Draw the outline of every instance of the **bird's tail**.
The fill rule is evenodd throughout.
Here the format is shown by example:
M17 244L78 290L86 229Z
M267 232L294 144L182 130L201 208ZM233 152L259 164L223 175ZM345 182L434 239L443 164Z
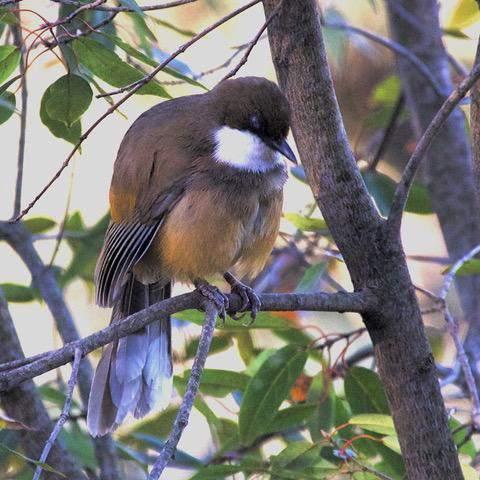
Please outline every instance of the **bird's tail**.
M91 389L88 406L87 421L88 429L93 436L101 436L113 431L120 425L129 412L136 418L141 418L154 408L165 408L169 403L172 387L171 332L170 317L164 316L143 329L106 346L96 370ZM114 306L111 323L116 323L130 315L171 296L171 284L142 284L130 273L119 297Z

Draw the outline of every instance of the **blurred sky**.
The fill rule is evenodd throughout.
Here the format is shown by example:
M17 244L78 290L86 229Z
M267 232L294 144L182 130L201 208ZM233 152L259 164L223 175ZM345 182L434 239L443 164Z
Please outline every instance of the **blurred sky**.
M83 144L82 152L31 212L29 216L49 216L60 222L64 215L69 188L72 182L71 211L80 210L88 224L92 224L106 212L108 188L114 159L122 136L136 117L159 100L155 96L135 96L122 106L121 110L128 118L115 114L107 118ZM29 98L23 197L23 205L29 202L58 168L70 150L72 145L52 136L39 119L39 107L42 94L49 85L66 72L52 54L47 53L34 63L28 73ZM232 47L250 41L264 21L262 6L255 6L205 38L178 58L196 72L207 70L223 63L232 53ZM11 308L26 354L31 355L60 345L52 327L50 316L44 305L32 304L12 304ZM152 14L189 30L200 31L224 14L245 3L237 0L212 2L200 0L196 3ZM2 173L0 177L0 218L9 218L12 212L19 124L18 116L13 116L0 130ZM445 256L445 251L436 220L431 216L409 215L405 217L403 236L407 254ZM108 322L109 313L92 305L91 293L79 282L74 282L67 290L67 299L77 321L82 335L91 333ZM386 34L386 25L380 0L377 13L372 11L369 0L321 1L322 8L333 6L344 13L350 23ZM29 274L9 248L3 242L0 246L0 282L29 283ZM263 76L274 79L267 41L263 39L255 48L240 74ZM290 179L285 196L285 211L300 211L310 200L310 193L296 179ZM411 261L410 268L415 283L427 286L435 285L441 278L440 273L443 267L425 268L424 264ZM193 455L204 449L205 445L195 441L196 432L205 431L205 422L196 415L188 428L189 434L181 441ZM475 48L474 41L448 39L450 52L462 60L470 61ZM57 19L57 5L52 2L33 0L24 0L21 5L39 12L50 20ZM157 30L160 49L173 52L186 38L165 29ZM231 352L209 359L208 365L234 369L241 368L240 360ZM83 119L84 129L96 120L108 107L104 100L95 100ZM352 326L338 315L322 316L321 325L341 330ZM38 241L36 245L46 262L50 258L54 245L52 241ZM168 89L173 96L202 92L192 87L182 86ZM201 80L207 86L212 88L227 71L223 70ZM41 21L34 15L25 11L22 16L33 30ZM442 19L448 18L449 10L454 1L442 1ZM69 258L69 248L61 247L59 258L61 263ZM184 478L183 474L172 474L168 478ZM379 47L370 45L372 52L377 52ZM352 321L359 325L358 319L351 315ZM21 103L17 95L17 106ZM121 35L128 30L120 30ZM471 30L472 38L477 38ZM339 278L347 278L340 273Z

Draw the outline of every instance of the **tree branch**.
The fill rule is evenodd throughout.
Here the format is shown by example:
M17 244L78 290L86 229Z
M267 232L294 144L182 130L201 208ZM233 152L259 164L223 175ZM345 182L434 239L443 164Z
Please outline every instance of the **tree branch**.
M344 23L336 22L323 22L324 27L337 30L343 30L349 32L358 34L368 39L385 47L398 55L403 57L412 64L427 81L434 91L440 98L444 98L446 95L425 63L410 50L399 43L367 30Z
M28 381L6 393L0 393L0 403L7 415L23 423L28 429L18 431L25 454L30 458L38 458L53 426L33 381ZM25 358L5 299L0 289L0 335L2 346L0 350L0 361L9 363L12 359ZM71 480L85 480L86 478L80 467L62 445L56 444L51 451L49 463L54 469L61 472ZM50 480L58 480L58 475L48 473L46 477Z
M32 480L39 480L43 469L43 466L46 462L49 454L54 444L64 425L68 419L74 390L78 376L80 363L82 359L82 353L80 349L76 349L75 352L71 375L68 382L65 402L59 418L52 432L45 445L40 458Z
M0 371L0 391L6 391L26 380L37 376L67 363L71 361L76 348L80 348L85 355L96 349L139 330L157 319L160 313L171 315L187 309L200 309L203 305L204 297L196 292L192 292L167 299L149 307L128 317L120 323L112 324L101 330L80 340L74 341L56 350L45 352L40 358L36 355L31 363L22 366L9 371ZM368 291L347 293L342 292L329 294L325 293L305 294L263 294L259 296L262 303L261 310L266 311L315 311L364 312L374 307L375 297ZM234 311L240 309L241 299L236 295L229 295L230 308Z
M14 224L0 221L0 239L4 238L16 252L28 268L32 276L32 282L36 287L45 301L51 313L58 331L64 343L79 341L80 337L70 312L64 300L62 292L58 285L52 269L45 265L38 254L33 244L31 235L21 223ZM95 451L98 460L102 467L103 476L105 480L115 480L118 476L115 464L115 449L110 436L94 439ZM87 406L93 374L92 365L87 361L81 365L79 376L79 389L83 404Z
M218 315L218 311L213 303L207 302L205 308L205 319L200 336L197 350L189 379L187 385L186 391L168 438L154 464L149 476L149 480L158 480L174 455L179 441L184 430L187 425L192 407L200 385L200 381L202 373L208 354L215 329L216 319Z
M235 10L198 34L180 47L149 74L141 80L118 91L113 93L118 93L129 90L124 97L114 104L102 115L84 132L59 169L50 180L35 197L28 206L24 208L20 214L15 217L12 221L17 222L26 215L37 202L46 192L60 176L68 166L71 160L82 144L92 132L101 122L115 111L141 88L150 81L166 66L174 59L197 41L215 29L244 11L260 2L260 0L254 0ZM108 96L113 94L109 92Z
M480 77L480 65L476 65L470 73L454 90L445 101L440 109L435 116L419 141L404 171L401 179L397 186L394 196L388 220L390 234L398 237L401 224L402 214L407 201L409 192L420 164L435 137L446 120L470 89Z
M170 2L165 3L138 7L143 11L150 11L166 9L180 6L196 2L198 0L175 0ZM134 12L138 10L129 7L121 6L117 7L109 6L97 5L89 8L95 10L113 12ZM83 2L75 0L51 0L51 1L68 5L80 7L86 5ZM11 4L14 0L9 0L8 0ZM22 1L20 0L15 0L16 1Z
M14 44L21 50L21 55L19 69L22 78L21 87L21 101L20 124L20 132L18 148L17 171L13 215L14 216L18 215L21 209L21 202L23 178L23 171L25 152L26 124L27 119L28 93L27 87L25 53L23 47L23 38L22 31L20 27L21 19L21 15L20 10L14 13L18 20L19 24L11 26L14 39Z
M265 31L270 23L278 12L284 0L282 0L266 19L264 23L259 30L252 40L248 45L244 54L238 64L228 73L222 78L222 81L232 77L236 75L243 65L245 65L248 60L250 54L262 35Z

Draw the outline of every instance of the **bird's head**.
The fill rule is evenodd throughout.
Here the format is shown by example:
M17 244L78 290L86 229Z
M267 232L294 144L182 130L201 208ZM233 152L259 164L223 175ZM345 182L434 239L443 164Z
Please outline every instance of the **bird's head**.
M296 164L296 157L286 140L290 126L290 109L286 98L275 83L261 77L244 77L223 81L210 92L215 106L219 128L215 131L216 153L217 159L246 170L268 170L269 162L273 165L279 161L280 154Z

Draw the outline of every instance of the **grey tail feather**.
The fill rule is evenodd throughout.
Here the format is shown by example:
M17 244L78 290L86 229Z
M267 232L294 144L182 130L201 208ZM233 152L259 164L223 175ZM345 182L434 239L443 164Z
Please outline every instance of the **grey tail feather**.
M141 418L153 409L165 408L169 403L172 387L171 332L170 316L163 316L139 331L106 346L96 370L92 384L88 405L87 424L89 432L94 436L101 436L113 431L122 423L129 412L136 418ZM171 283L155 283L146 285L136 280L133 274L129 273L128 278L124 285L120 296L114 306L111 322L115 323L134 313L171 296Z

